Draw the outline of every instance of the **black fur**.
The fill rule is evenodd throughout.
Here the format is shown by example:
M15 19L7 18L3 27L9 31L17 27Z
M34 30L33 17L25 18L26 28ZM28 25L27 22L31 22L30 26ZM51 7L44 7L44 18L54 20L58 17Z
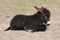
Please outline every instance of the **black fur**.
M49 10L42 8L44 10L41 12L39 11L33 15L28 15L30 16L24 15L18 15L14 16L12 20L11 19L10 27L4 31L13 30L20 30L32 29L34 31L46 31L47 28L46 25L42 24L45 23L47 23L47 19L45 18L47 17L50 18L50 12L48 15L47 11ZM43 13L42 14L42 12L43 12ZM24 28L25 26L25 29ZM46 16L46 17L45 17L45 16ZM49 16L49 17L48 17L48 16Z

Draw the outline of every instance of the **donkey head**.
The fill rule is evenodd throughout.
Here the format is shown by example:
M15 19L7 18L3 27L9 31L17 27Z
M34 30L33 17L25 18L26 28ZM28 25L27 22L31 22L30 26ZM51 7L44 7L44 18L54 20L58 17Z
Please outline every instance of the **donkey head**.
M50 23L49 18L50 20L50 15L49 10L43 7L40 8L36 6L33 7L36 9L44 15L46 20L47 20L46 24L49 25Z

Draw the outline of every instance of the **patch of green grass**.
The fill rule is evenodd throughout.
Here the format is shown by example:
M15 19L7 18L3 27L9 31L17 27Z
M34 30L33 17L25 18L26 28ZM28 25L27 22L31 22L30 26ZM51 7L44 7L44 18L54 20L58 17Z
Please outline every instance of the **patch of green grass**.
M29 6L23 3L16 3L14 2L9 5L7 6L18 9L23 9L23 10L29 7ZM40 3L43 4L54 5L54 4L59 5L60 5L60 0L55 1L57 0L41 0ZM27 3L35 4L36 0L27 0ZM39 0L37 0L37 1L38 1Z
M36 0L27 0L27 2L31 3L35 3Z
M60 1L48 0L42 0L42 4L43 3L51 5L56 4L60 4Z
M26 9L28 7L24 4L16 3L12 3L10 6L17 9Z

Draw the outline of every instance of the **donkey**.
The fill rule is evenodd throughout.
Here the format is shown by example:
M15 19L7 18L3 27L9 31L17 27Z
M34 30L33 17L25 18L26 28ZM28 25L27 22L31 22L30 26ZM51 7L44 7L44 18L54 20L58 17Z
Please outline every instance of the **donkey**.
M32 31L46 31L47 27L46 26L47 21L47 17L42 11L42 7L41 9L35 6L33 7L37 9L38 9L38 13L37 11L34 15L28 15L30 16L26 15L17 15L13 17L10 23L10 27L5 30L5 31L12 30L21 30L32 29Z

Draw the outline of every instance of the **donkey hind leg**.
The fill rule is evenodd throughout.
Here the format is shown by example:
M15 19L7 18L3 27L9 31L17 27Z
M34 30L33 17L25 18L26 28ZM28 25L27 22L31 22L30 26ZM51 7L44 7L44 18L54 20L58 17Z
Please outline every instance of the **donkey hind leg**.
M32 31L32 33L37 31L35 27L34 29L32 29L31 33Z
M24 27L24 31L28 32L28 28L26 27Z

